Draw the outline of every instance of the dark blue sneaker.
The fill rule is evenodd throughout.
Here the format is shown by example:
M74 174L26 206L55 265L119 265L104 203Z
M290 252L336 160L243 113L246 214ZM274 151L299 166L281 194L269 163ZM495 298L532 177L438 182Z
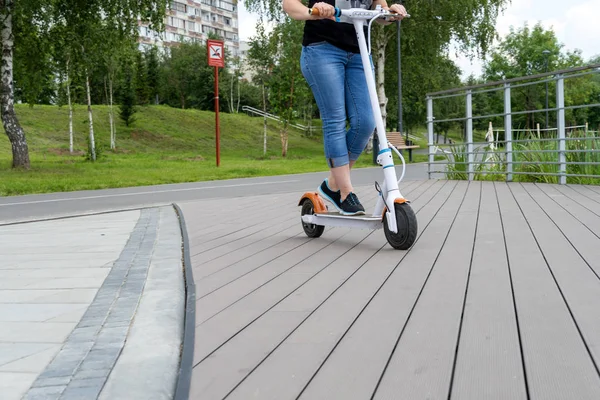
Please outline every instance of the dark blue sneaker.
M341 213L345 215L354 215L365 214L365 210L355 194L351 192L341 204Z
M328 179L325 179L319 187L318 191L322 197L330 202L341 212L341 194L340 190L336 191L331 190L328 185Z

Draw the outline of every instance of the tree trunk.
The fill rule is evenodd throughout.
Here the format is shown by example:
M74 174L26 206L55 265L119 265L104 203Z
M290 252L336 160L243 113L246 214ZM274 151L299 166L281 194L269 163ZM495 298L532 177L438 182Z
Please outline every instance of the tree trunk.
M236 113L239 113L239 110L241 98L240 81L239 76L237 76L237 91L238 97L237 102Z
M230 87L230 95L228 101L228 105L231 113L234 113L234 109L233 102L234 102L233 95L233 76L231 76Z
M286 157L287 156L288 142L288 130L287 126L284 126L280 131L280 136L282 147L282 157Z
M263 116L264 121L263 122L264 127L263 144L263 154L266 155L267 149L267 120L266 116L267 115ZM262 85L263 97L263 112L266 113L266 103L265 88L264 81Z
M74 145L73 124L73 110L70 91L70 71L69 67L70 61L70 57L67 61L67 96L69 112L69 133L70 153L74 153Z
M89 75L86 68L85 74L86 76L87 106L88 106L89 130L89 139L90 153L92 161L96 161L96 153L94 136L93 123L93 118L91 104L91 93L89 81Z
M111 148L112 150L116 149L116 128L114 120L113 97L113 79L109 74L109 119L110 123L111 141Z
M386 128L386 123L387 113L386 108L388 101L385 92L385 69L387 38L384 31L385 26L381 25L376 25L376 55L377 59L376 64L376 83L379 102L384 128Z
M1 113L1 117L5 131L11 143L13 159L12 167L30 168L30 162L27 143L23 129L20 125L14 109L13 68L13 52L14 38L12 30L12 24L13 0L0 0L0 14L2 43L1 72L1 90L0 95Z

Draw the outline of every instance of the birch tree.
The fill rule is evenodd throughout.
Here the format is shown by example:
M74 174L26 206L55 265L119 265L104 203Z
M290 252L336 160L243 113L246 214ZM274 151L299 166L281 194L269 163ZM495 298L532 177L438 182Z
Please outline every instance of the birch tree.
M163 28L167 4L167 0L88 0L83 4L78 0L53 0L56 6L55 23L64 24L69 42L67 44L74 52L81 66L85 81L89 131L89 147L91 161L96 161L94 126L90 80L93 73L102 66L107 54L119 50L110 45L121 41L135 43L138 33L138 17L143 22L147 22L152 29L160 32Z
M250 47L248 53L248 64L252 70L254 82L260 84L262 91L262 97L263 113L267 113L267 96L268 90L267 86L270 74L274 65L274 51L273 46L268 36L265 31L263 23L259 22L256 27L256 36L252 37L250 41ZM265 114L263 117L263 154L267 154L267 119Z
M1 76L1 88L0 92L1 116L3 126L11 144L12 154L13 158L12 167L30 168L30 163L28 146L25 134L19 122L14 109L13 60L14 41L13 26L13 18L15 14L15 5L13 0L0 0L0 17L2 44L2 55L0 72Z

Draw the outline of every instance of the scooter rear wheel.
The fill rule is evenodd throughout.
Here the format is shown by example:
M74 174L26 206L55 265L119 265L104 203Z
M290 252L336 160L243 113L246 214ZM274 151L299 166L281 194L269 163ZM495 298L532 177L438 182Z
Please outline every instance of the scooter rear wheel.
M414 243L417 237L418 227L416 216L414 212L408 203L395 203L394 205L396 217L397 233L391 232L388 226L387 219L387 215L384 219L384 230L387 241L393 248L401 250L409 249Z
M324 226L313 224L307 223L302 220L302 224L305 234L309 237L316 238L321 236L324 231ZM314 205L312 201L307 198L302 202L301 216L309 214L310 215L314 214Z

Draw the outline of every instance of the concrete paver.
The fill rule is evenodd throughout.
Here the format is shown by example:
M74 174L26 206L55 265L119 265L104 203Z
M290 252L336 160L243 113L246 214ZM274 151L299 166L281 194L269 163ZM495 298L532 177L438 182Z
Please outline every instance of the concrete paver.
M93 300L111 270L111 266L120 256L140 215L140 211L130 211L122 213L107 214L0 227L0 391L4 400L20 399L59 352L63 343L72 332Z

